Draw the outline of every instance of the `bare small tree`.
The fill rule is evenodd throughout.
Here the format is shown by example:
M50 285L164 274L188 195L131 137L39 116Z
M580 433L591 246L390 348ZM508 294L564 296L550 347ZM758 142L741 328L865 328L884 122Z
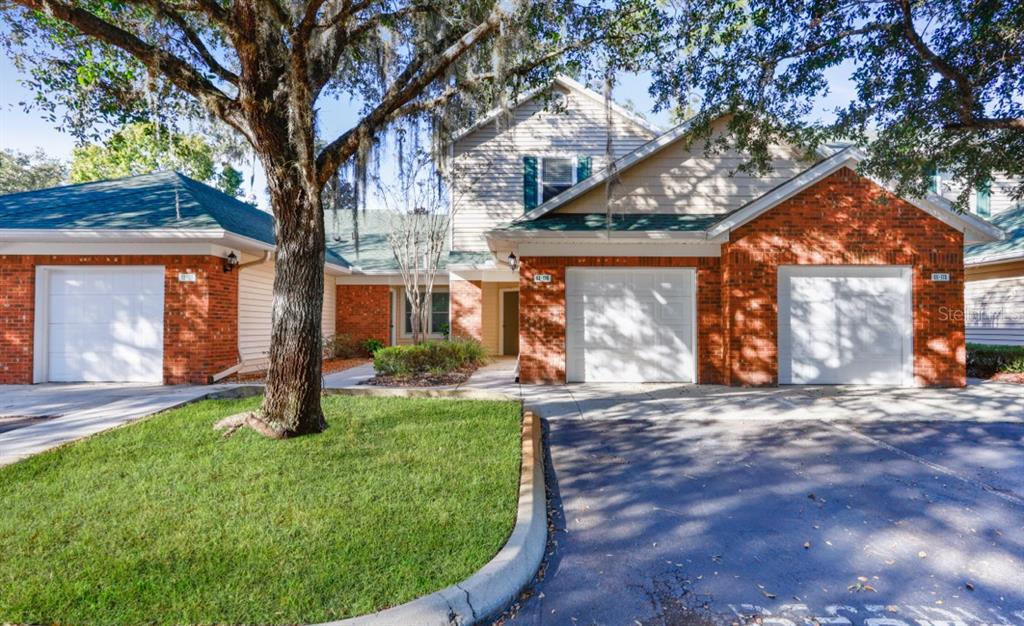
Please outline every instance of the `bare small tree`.
M410 312L411 331L414 343L420 343L429 328L428 319L435 279L447 249L447 239L454 208L449 201L448 185L426 155L417 155L407 172L399 172L397 183L391 187L379 184L379 195L390 213L388 240L401 275Z

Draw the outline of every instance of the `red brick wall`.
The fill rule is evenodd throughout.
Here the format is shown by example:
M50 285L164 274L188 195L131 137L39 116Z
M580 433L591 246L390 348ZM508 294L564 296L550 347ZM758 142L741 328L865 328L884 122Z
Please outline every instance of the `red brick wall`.
M482 342L482 297L481 280L469 281L452 279L449 286L450 294L450 324L452 337L471 338Z
M770 385L778 383L777 292L778 265L795 264L833 264L904 265L913 266L914 370L917 384L955 387L965 384L965 340L963 320L963 237L959 232L846 168L734 231L719 258L571 257L526 257L520 260L520 377L525 382L565 382L565 267L697 267L698 327L698 382L738 385ZM931 282L931 272L950 273L950 282ZM539 273L551 274L551 283L534 283L533 276Z
M55 256L0 256L0 375L0 384L32 383L33 374L33 353L35 286L35 269L37 265L71 266L78 265L163 265L165 270L164 319L164 384L207 383L211 376L238 363L237 306L238 272L223 272L223 260L212 256L128 256L124 255L80 256L69 255ZM178 273L196 273L196 283L182 283L178 281Z
M337 284L336 317L336 332L350 335L358 341L363 341L370 338L377 339L386 344L390 344L391 308L391 288L387 285L371 285Z
M731 233L730 242L722 246L726 308L725 322L729 348L728 381L735 385L777 384L778 377L777 356L777 269L779 265L809 264L913 265L914 367L916 382L923 385L964 386L966 352L963 319L963 234L852 171L846 167ZM929 279L932 272L950 273L950 282L934 282Z
M692 267L697 269L698 361L698 380L703 383L724 383L724 363L719 259L714 257L523 257L520 262L520 381L537 383L565 382L565 276L567 267ZM535 283L535 274L551 274L551 283Z

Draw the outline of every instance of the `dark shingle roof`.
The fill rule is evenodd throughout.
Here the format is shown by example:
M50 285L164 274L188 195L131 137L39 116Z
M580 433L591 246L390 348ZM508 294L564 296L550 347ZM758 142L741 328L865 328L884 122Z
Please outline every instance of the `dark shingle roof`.
M706 230L713 224L724 218L725 214L702 215L684 214L626 214L613 216L611 228L612 232L634 232L657 231L682 232ZM509 223L500 229L512 232L537 231L558 232L593 232L607 229L606 215L591 213L585 214L551 213L533 220Z
M390 226L390 212L381 210L367 210L358 212L357 222L359 234L358 251L355 242L352 213L348 211L328 212L325 216L325 227L327 234L327 249L335 254L344 257L350 264L363 270L376 271L397 271L398 267L387 238Z
M222 230L268 244L275 244L274 220L271 215L204 184L176 172L158 172L126 178L85 183L0 196L0 229L72 230L79 229L124 230ZM345 259L329 251L327 257L329 263L345 267L349 265Z
M1001 258L1012 258L1018 256L1024 256L1024 204L1014 209L1000 213L993 217L988 221L1005 232L1005 239L988 243L972 245L965 248L965 261L969 263L992 257Z

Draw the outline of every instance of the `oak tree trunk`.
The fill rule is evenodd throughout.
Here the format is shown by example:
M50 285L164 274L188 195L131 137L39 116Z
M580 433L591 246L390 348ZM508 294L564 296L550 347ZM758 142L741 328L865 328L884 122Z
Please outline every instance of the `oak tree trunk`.
M265 399L253 426L268 436L281 438L324 431L326 424L321 406L322 333L321 323L324 286L325 237L321 197L295 168L276 168L272 175L268 172L271 202L278 220L276 232L277 250L273 288L272 335Z

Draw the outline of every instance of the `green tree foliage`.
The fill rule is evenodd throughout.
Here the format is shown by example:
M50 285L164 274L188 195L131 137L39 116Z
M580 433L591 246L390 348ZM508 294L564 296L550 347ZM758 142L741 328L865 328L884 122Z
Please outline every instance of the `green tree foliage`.
M862 166L867 173L898 183L898 191L922 196L927 190L927 170L938 167L966 185L960 205L973 188L985 185L996 171L1023 181L1015 188L1017 197L1024 195L1024 5L1015 0L884 0L869 2L838 0L691 0L681 6L665 39L653 89L664 106L674 106L696 94L703 100L696 127L706 131L708 121L723 110L734 114L730 124L741 146L752 154L751 169L767 168L769 144L782 140L810 149L824 142L851 140L866 148L869 158ZM855 94L850 103L823 119L815 119L813 111L830 87L827 78L849 74Z
M202 135L181 133L161 127L151 122L136 122L128 125L116 132L101 144L89 144L77 147L73 151L70 176L72 182L83 182L124 177L162 170L175 170L200 181L214 184L227 194L238 197L243 178L240 172L227 163L218 164L216 150Z
M40 149L33 153L25 153L7 149L0 151L0 194L6 194L52 187L65 182L67 175L67 169L64 163L57 159L50 157Z

